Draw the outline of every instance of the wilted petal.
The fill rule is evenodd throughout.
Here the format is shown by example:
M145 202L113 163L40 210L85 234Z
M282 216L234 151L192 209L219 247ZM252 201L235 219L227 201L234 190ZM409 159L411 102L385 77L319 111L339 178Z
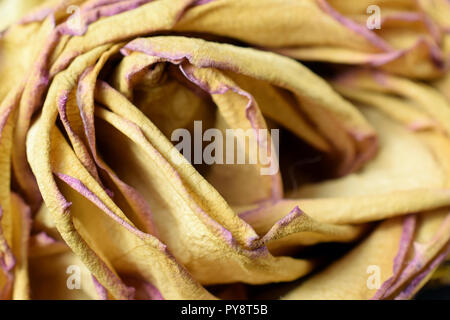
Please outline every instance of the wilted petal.
M378 284L383 282L392 276L394 263L394 259L401 245L401 241L403 230L403 218L395 218L386 221L381 224L360 244L343 257L332 264L316 275L304 281L296 288L288 292L282 298L289 299L332 299L336 300L353 299L369 299L375 294Z

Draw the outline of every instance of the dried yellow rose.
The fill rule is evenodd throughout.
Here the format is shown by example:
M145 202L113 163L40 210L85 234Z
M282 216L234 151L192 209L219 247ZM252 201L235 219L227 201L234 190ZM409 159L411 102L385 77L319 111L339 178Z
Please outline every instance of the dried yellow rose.
M0 41L0 299L209 299L242 297L242 291L233 289L237 283L244 284L244 296L298 299L411 299L450 253L450 100L449 91L450 39L450 4L446 1L359 1L357 5L335 0L211 0L76 0L18 1L0 1L0 16L8 16L16 22L5 21ZM202 162L204 142L214 142L230 132L249 132L247 145L225 161ZM175 145L183 133L193 136L194 162ZM367 7L380 9L380 29L369 28ZM246 296L245 288L278 282L277 291L258 290ZM228 156L230 149L222 143L215 149L214 159ZM252 161L252 150L264 150L266 161ZM82 288L68 275L79 272ZM198 143L198 128L207 130ZM336 255L333 245L347 251ZM320 173L313 173L314 162ZM242 163L234 162L242 154Z

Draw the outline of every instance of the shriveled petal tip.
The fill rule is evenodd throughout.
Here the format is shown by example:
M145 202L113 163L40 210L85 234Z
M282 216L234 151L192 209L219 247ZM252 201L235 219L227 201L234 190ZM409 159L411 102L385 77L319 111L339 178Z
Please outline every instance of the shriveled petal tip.
M278 254L294 250L300 246L307 246L319 243L332 242L351 242L357 240L367 230L367 226L363 225L354 226L352 225L338 225L323 223L316 221L300 210L297 206L288 214L272 225L270 219L255 219L244 212L241 216L244 220L249 219L249 222L256 231L264 236L253 245L258 246L266 244L271 252Z

